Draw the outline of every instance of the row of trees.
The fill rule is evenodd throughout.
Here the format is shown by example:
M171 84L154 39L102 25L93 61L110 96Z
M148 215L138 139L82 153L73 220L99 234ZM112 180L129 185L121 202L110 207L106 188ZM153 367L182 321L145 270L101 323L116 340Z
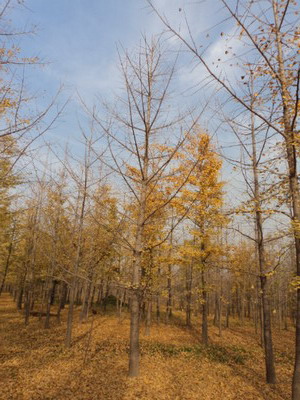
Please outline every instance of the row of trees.
M139 341L140 319L144 313L149 330L152 305L156 302L158 317L163 306L167 321L171 318L174 307L185 308L187 325L191 324L192 310L202 311L202 342L208 343L208 315L213 307L221 335L223 314L228 325L230 315L236 314L241 318L253 318L256 328L260 325L265 353L267 383L276 382L272 337L272 320L282 327L288 327L288 316L296 326L296 358L293 385L293 399L300 398L300 301L299 278L292 279L294 265L299 276L299 186L297 177L299 89L298 40L299 36L294 15L296 2L267 0L263 9L255 2L239 2L234 9L225 0L221 0L225 10L237 26L237 33L248 51L240 55L237 69L242 79L233 82L209 64L188 27L188 38L177 31L152 3L147 1L165 26L189 51L228 97L221 102L219 118L225 131L229 129L239 143L242 155L239 162L227 154L228 161L238 166L247 188L238 207L229 206L224 199L224 183L220 181L221 162L210 137L199 125L200 112L184 110L173 95L177 56L172 60L161 37L150 40L143 38L137 52L120 54L120 63L125 89L114 106L105 106L106 116L83 105L92 122L91 134L83 131L84 157L80 164L66 153L61 170L37 175L27 207L19 207L16 191L13 198L11 189L24 177L15 175L13 167L22 152L12 152L21 139L16 135L20 123L24 133L42 117L33 118L34 124L23 119L1 137L2 152L1 179L2 262L1 291L7 284L13 292L19 308L24 304L26 324L32 313L45 314L45 329L50 326L51 306L57 301L56 313L58 317L68 300L66 346L71 346L74 306L82 302L81 319L86 320L91 305L113 294L117 299L120 312L123 303L130 305L131 322L129 376L139 375ZM16 122L19 101L9 103ZM246 218L249 223L245 230L241 228L239 221ZM252 243L238 242L237 232ZM3 114L11 120L10 113L6 109L4 95ZM290 230L285 221L286 217L292 221ZM297 290L296 314L294 294ZM276 223L284 226L279 232ZM291 248L291 234L295 243Z
M262 2L244 1L229 2L225 0L219 1L227 17L236 26L233 36L243 42L241 51L230 46L226 47L224 53L229 54L231 66L234 62L239 78L234 75L229 76L223 71L219 72L203 51L187 22L187 36L176 29L154 4L149 0L149 4L167 29L171 33L186 47L206 73L206 75L216 83L229 104L237 104L236 110L229 119L232 127L248 156L252 165L253 183L250 187L253 206L251 210L255 212L255 242L257 247L264 314L264 332L267 382L272 383L276 381L274 362L268 294L268 269L265 252L264 214L262 209L267 196L262 188L261 162L268 138L275 137L278 142L271 150L268 159L274 160L279 150L285 162L283 168L276 171L284 172L275 184L286 188L287 196L290 202L290 213L285 213L291 220L291 227L294 239L295 268L298 277L300 273L300 247L299 236L300 200L297 161L299 150L298 130L300 73L299 64L299 36L298 1L267 0ZM300 399L300 290L297 286L297 307L296 354L293 382L293 399ZM243 142L241 131L246 127L241 121L241 114L248 121L247 126L250 130L252 148L250 153ZM261 149L257 149L261 130L265 136ZM216 64L225 66L220 57ZM269 165L265 170L271 169Z
M49 328L51 309L56 295L58 306L56 312L58 319L67 300L69 305L67 323L66 346L71 346L74 305L82 302L81 320L85 320L96 296L99 302L113 292L119 303L130 303L131 323L129 375L136 376L139 372L139 333L141 310L147 308L148 329L152 303L156 299L158 315L162 304L166 301L166 319L171 318L175 300L178 308L185 308L187 325L191 325L192 309L201 305L202 315L202 341L208 343L208 315L210 302L215 310L215 322L221 327L222 312L226 311L228 325L229 315L236 312L241 318L252 316L257 327L263 320L263 343L268 349L268 330L271 324L269 292L264 286L257 288L257 279L269 276L278 260L271 256L274 247L269 247L270 268L263 274L254 247L248 245L241 251L234 242L228 245L228 239L235 240L227 231L229 220L228 212L224 211L223 184L220 180L221 161L214 149L209 135L202 132L189 113L190 126L184 130L177 127L187 122L186 115L174 118L169 106L167 115L164 110L174 70L165 67L160 40L144 41L136 56L126 53L121 63L124 75L126 100L125 115L112 109L108 125L94 113L93 120L106 135L107 145L105 151L99 150L95 132L89 136L83 131L84 154L83 161L76 164L75 158L66 153L62 170L54 172L50 180L48 167L32 188L34 194L25 210L11 212L16 215L13 230L15 249L6 248L9 260L5 269L19 308L24 304L26 325L32 313L45 317L45 328ZM280 324L293 314L293 298L292 293L279 301L277 289L271 301L280 314ZM111 172L120 186L123 179L128 190L121 192L108 185ZM289 268L280 284L287 287L292 274ZM120 123L126 137L125 141L118 133ZM264 302L267 298L269 308L266 315ZM263 319L259 316L262 303ZM165 291L166 300L159 294ZM170 128L174 133L170 140ZM127 193L123 199L120 193ZM256 216L255 207L251 212ZM249 256L245 261L244 252Z

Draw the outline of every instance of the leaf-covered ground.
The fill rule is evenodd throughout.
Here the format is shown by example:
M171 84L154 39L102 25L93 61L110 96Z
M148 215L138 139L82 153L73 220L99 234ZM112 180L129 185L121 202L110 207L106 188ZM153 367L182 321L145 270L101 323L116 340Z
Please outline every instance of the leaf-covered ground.
M276 349L278 385L272 386L264 384L264 371L263 354L258 342L258 338L251 326L241 326L236 322L233 328L225 330L220 338L215 327L210 329L211 344L205 349L198 340L199 332L195 329L189 330L177 325L153 324L150 336L145 336L143 327L141 331L141 377L132 379L127 378L129 323L127 315L120 320L112 314L94 317L92 335L90 331L92 318L86 323L80 325L75 317L74 344L70 351L64 348L65 321L66 311L59 326L55 318L51 319L52 328L46 331L37 317L32 317L29 326L25 327L22 314L17 311L10 297L5 293L0 299L0 399L7 400L101 400L158 399L178 400L261 399L270 400L289 399L293 356L293 332L289 331L274 332Z

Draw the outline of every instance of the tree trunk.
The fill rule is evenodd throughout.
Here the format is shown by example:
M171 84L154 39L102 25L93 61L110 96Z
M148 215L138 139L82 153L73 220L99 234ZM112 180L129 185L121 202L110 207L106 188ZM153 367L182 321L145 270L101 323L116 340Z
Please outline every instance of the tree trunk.
M271 325L271 316L269 300L266 284L267 284L267 280L265 276L262 276L261 279L262 298L263 314L263 329L264 337L265 357L266 373L266 377L267 383L276 383L276 378L274 364L274 359L272 338Z
M88 317L88 313L90 301L91 294L92 288L92 275L89 275L89 280L86 284L86 288L84 296L83 305L80 315L80 322L86 321Z
M276 38L277 52L278 72L280 80L283 110L284 135L286 147L286 157L288 164L288 174L292 208L292 224L294 236L296 259L296 271L298 279L300 278L300 238L299 234L300 212L300 195L297 170L297 156L296 141L293 123L296 121L298 110L292 110L296 115L292 115L289 103L290 95L289 93L282 46L282 36L280 28L279 11L276 2L273 0L274 27ZM297 296L296 305L297 303L296 320L295 361L294 367L292 389L292 400L300 400L300 288L298 284L297 291ZM298 79L300 78L298 71Z
M150 335L151 317L152 313L152 300L151 297L148 301L147 306L146 325L145 335L148 336Z
M214 317L213 322L214 326L218 326L219 320L219 296L217 292L215 292L215 300L214 313Z
M135 248L133 256L132 281L132 288L130 322L130 339L129 362L129 377L135 377L139 375L139 361L140 357L139 342L140 316L140 276L141 270L143 238L144 226L145 210L146 192L146 188L143 187L141 198L139 214L136 235Z
M18 292L17 301L17 307L20 311L22 308L23 298L23 294L24 290L23 285L19 288Z
M207 345L208 343L208 325L207 312L208 302L205 277L205 272L203 268L202 268L201 272L202 288L202 328L201 332L202 336L202 340L203 344Z
M168 297L167 301L166 318L167 324L172 316L172 267L170 264L168 267L168 276L167 283Z
M137 289L134 289L132 295L131 300L131 304L130 335L130 345L129 368L129 376L134 377L139 375L139 359L140 355L139 348L139 325L140 307L139 294Z
M160 298L159 294L157 294L156 303L156 317L157 323L160 323Z
M28 286L25 291L25 302L24 306L25 312L25 325L27 325L29 324L29 320L31 308L31 300L32 302L31 294L32 296L31 290Z
M66 282L62 282L60 297L58 310L57 313L57 318L59 322L60 320L60 318L61 310L65 308L66 300L67 302L67 297L68 287Z
M14 230L12 236L9 246L5 266L2 281L0 287L0 296L2 292L4 287L5 282L9 267L13 248L14 232Z
M226 311L226 319L225 326L228 330L229 326L230 310L230 304L227 304Z
M192 293L192 287L193 271L192 273L193 268L192 265L190 265L186 267L186 323L187 327L191 327L191 311Z
M119 303L118 313L119 321L121 321L122 311L123 305L125 302L126 292L124 289L122 294L120 290L120 294Z
M50 321L51 303L53 290L55 289L55 281L51 278L49 278L48 283L46 300L46 315L44 327L45 329L49 329L50 327Z
M65 345L67 348L71 347L72 337L73 316L74 310L75 297L76 283L76 279L73 278L72 287L71 285L69 296L69 304L67 320L67 327L66 332Z
M65 345L68 349L71 345L72 339L73 318L75 298L78 286L78 282L77 275L81 260L82 237L83 235L83 225L84 221L86 200L87 196L88 178L88 167L85 163L84 178L84 184L81 202L80 207L80 213L78 225L78 233L76 255L75 254L74 266L72 271L72 279L70 287L69 296L69 305L67 321L67 325L65 341ZM80 199L80 189L78 196L78 202Z
M255 123L254 114L251 112L251 130L252 152L252 166L254 185L255 218L256 247L257 251L260 277L260 282L262 301L263 325L262 324L265 355L266 375L266 382L272 384L276 382L273 348L270 307L266 273L269 272L266 270L265 251L265 247L263 229L262 209L260 187L258 171L258 166L255 131ZM254 106L255 98L253 91L253 80L251 80L252 90L251 110Z
M218 305L219 310L218 312L219 318L218 323L219 334L220 338L222 335L222 298L219 298Z

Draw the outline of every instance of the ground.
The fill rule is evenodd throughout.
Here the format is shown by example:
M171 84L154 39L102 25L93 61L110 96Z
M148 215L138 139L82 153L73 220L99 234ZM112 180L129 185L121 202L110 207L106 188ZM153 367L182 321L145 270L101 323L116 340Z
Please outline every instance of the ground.
M42 322L36 317L32 317L29 325L25 327L22 313L17 311L14 303L8 293L0 297L0 379L1 383L0 400L128 400L132 399L155 400L253 400L270 400L289 399L292 373L294 332L290 331L274 331L277 377L278 383L274 385L264 384L264 370L263 353L253 327L248 322L242 326L237 321L233 322L232 328L224 330L220 338L216 328L210 327L210 344L207 348L201 345L197 328L189 329L174 323L170 325L153 323L149 337L145 335L144 326L141 330L141 374L139 378L127 378L128 356L129 318L125 312L120 320L112 311L106 315L92 315L87 323L80 324L76 314L74 324L73 345L71 349L64 349L66 309L59 325L55 317L51 318L51 329L45 330Z

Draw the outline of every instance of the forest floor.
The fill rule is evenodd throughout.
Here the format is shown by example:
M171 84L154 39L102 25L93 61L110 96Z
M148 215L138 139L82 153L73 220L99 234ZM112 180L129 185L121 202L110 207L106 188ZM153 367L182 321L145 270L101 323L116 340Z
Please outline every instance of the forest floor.
M36 317L32 317L28 326L24 326L24 319L8 294L3 294L0 299L0 400L129 400L133 399L170 400L241 400L261 399L270 400L289 399L292 372L294 335L292 331L274 331L277 377L278 383L274 385L264 384L264 368L263 353L253 327L249 323L243 326L236 321L232 322L232 328L224 330L220 338L216 327L210 327L210 344L206 349L199 341L199 333L197 329L188 329L176 324L153 323L150 335L146 337L143 326L141 330L141 376L137 378L127 378L128 356L129 321L127 313L120 319L112 313L91 317L87 323L80 324L76 313L74 322L73 345L71 349L64 349L66 309L60 325L55 317L51 318L51 327L48 331L43 328L43 322ZM92 318L94 320L92 334L90 332Z

